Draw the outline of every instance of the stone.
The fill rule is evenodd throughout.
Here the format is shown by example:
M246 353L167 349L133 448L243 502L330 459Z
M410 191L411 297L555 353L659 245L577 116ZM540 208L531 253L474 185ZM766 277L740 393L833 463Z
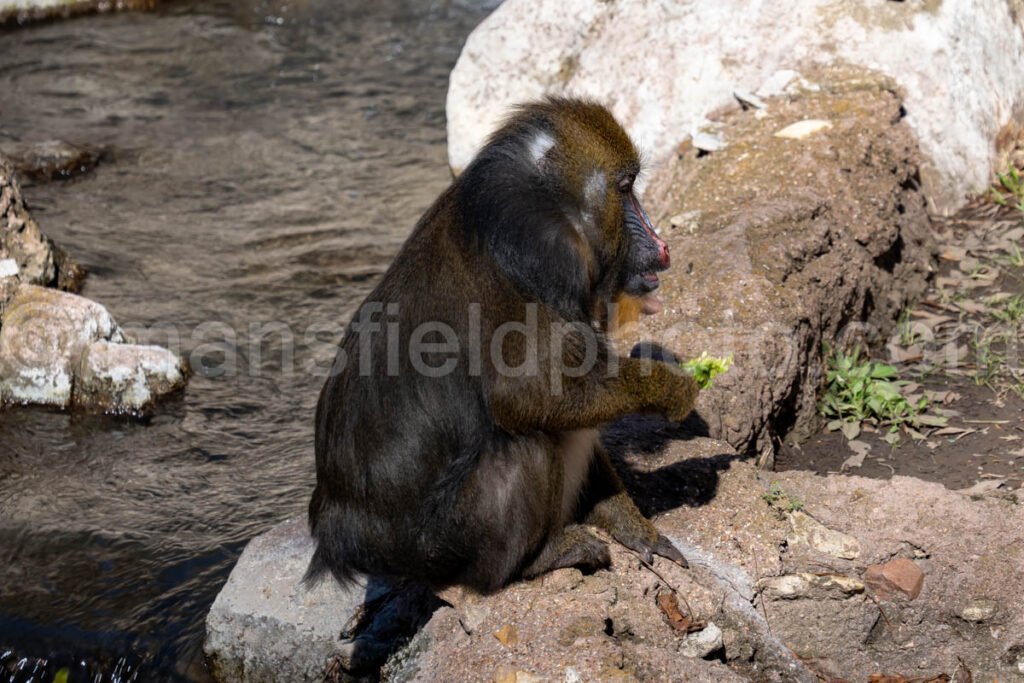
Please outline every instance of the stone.
M39 182L71 178L91 171L99 162L103 154L101 150L93 147L75 145L62 140L49 140L36 143L19 145L12 148L4 148L3 153L11 160L20 180L30 179Z
M43 234L37 222L32 218L24 204L19 186L15 180L10 162L0 156L0 257L13 260L19 271L19 281L40 285L50 285L55 281L57 274L53 246L49 239Z
M959 615L963 620L975 623L980 623L991 620L999 612L999 604L997 601L988 599L974 599L965 604L960 611Z
M7 24L23 24L35 21L42 21L69 17L83 14L124 10L138 10L151 9L156 6L158 0L4 0L0 6L0 26Z
M706 658L723 647L723 635L721 629L711 621L703 630L688 634L683 640L678 651L682 656L690 658Z
M860 556L861 550L859 540L849 535L836 531L825 526L809 515L801 511L796 511L789 514L789 521L792 532L789 542L795 545L804 545L831 556L843 559L851 560L856 559Z
M114 414L121 413L139 414L151 410L157 398L171 393L185 387L187 372L182 359L166 348L150 345L118 344L102 339L89 345L81 354L75 372L75 382L72 399L73 408Z
M542 683L543 679L526 671L513 669L506 667L501 667L495 673L493 679L494 683Z
M775 137L800 140L821 131L832 127L831 122L826 120L812 119L808 119L791 124L776 132Z
M505 624L493 634L498 641L503 645L510 648L515 646L518 642L518 633L515 628L515 627L509 624Z
M10 258L6 258L4 259L0 259L0 278L9 278L19 276L20 270L15 260Z
M865 571L863 579L864 583L878 599L893 600L899 598L913 600L918 597L922 589L924 581L924 573L913 561L905 558L898 558L881 565L870 565Z
M512 105L547 94L588 96L607 102L657 166L672 157L677 145L716 111L732 103L735 90L755 90L760 94L788 94L793 82L818 66L840 63L871 68L887 76L905 96L906 118L925 155L920 175L927 194L939 212L953 211L971 193L985 190L1002 153L996 143L1003 128L1019 117L1024 104L1024 13L1016 3L1003 0L945 0L941 2L836 3L832 0L801 0L788 4L784 21L773 4L637 1L624 12L618 3L589 0L538 3L533 0L505 0L468 38L449 81L447 111L450 166L457 172L464 168ZM864 81L862 88L877 87L877 82Z
M4 403L36 404L98 412L139 415L150 412L158 398L183 388L187 377L187 366L177 355L163 347L128 344L121 329L108 311L101 305L84 297L48 288L21 284L5 307L0 305L0 397Z
M124 342L123 333L107 310L99 304L83 297L46 288L23 284L17 290L4 311L0 325L0 391L7 402L65 407L71 403L74 370L80 355L91 343L101 340L116 342Z
M0 259L0 316L2 316L8 302L15 292L19 284L19 270L16 262L12 259Z
M757 587L765 598L774 600L803 598L808 599L844 599L864 592L865 587L862 581L851 577L829 574L823 575L804 572L762 579L757 582Z
M282 681L321 681L330 661L342 653L339 635L346 623L358 610L373 587L357 584L345 590L332 580L325 580L308 589L301 582L315 547L304 518L295 518L253 539L246 547L207 616L205 650L214 676L223 681L267 682Z
M719 136L714 133L703 131L696 131L692 138L692 143L695 148L707 152L717 152L727 147L727 143Z

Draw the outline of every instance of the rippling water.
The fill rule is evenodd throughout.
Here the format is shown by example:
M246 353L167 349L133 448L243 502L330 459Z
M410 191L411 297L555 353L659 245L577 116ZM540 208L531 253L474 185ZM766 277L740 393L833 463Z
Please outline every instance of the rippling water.
M60 139L108 147L108 161L91 174L73 181L26 187L25 195L44 230L91 270L84 293L103 303L141 340L175 345L199 367L184 396L168 404L148 423L20 409L0 413L0 667L25 657L25 669L70 666L145 680L202 678L199 653L206 611L248 538L303 510L313 484L312 413L322 380L315 375L330 361L342 325L387 265L422 210L447 183L443 106L448 74L466 35L486 13L485 3L414 0L173 3L157 13L98 16L0 33L0 142Z

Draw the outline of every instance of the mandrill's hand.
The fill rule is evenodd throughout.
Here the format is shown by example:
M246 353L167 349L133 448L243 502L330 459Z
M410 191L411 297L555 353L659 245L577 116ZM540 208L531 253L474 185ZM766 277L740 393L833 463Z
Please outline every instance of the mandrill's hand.
M645 353L638 353L639 345L631 354L632 358L626 362L626 373L633 376L625 377L630 389L636 396L643 409L663 414L669 421L678 422L686 418L693 408L700 389L693 376L683 371L671 356L663 361L659 357L656 361Z
M690 375L669 370L670 379L667 380L661 410L667 420L674 422L680 422L686 418L693 408L700 390L699 386L695 379Z

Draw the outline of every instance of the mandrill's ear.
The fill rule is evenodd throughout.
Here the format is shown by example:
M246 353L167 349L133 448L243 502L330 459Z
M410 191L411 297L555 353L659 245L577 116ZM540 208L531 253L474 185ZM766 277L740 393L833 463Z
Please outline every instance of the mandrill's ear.
M588 229L580 222L584 214L565 186L565 174L561 169L554 136L547 131L518 131L492 139L455 183L463 209L462 223L468 238L491 256L520 292L551 307L567 320L590 321L592 306L592 250L587 238Z

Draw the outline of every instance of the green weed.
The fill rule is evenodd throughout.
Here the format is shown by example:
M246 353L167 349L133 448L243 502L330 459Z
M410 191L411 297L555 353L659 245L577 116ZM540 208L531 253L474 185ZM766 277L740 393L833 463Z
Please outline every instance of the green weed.
M773 481L767 492L762 495L763 500L771 507L780 512L795 512L803 509L804 503L795 497L785 492L778 481Z
M819 406L821 414L830 419L829 430L841 430L849 440L859 435L861 423L888 428L892 434L902 426L914 433L915 429L925 426L938 426L945 423L944 418L921 414L928 406L928 399L922 396L911 403L901 390L910 383L898 379L896 367L861 356L861 350L857 347L850 353L826 348L827 364L826 387Z

